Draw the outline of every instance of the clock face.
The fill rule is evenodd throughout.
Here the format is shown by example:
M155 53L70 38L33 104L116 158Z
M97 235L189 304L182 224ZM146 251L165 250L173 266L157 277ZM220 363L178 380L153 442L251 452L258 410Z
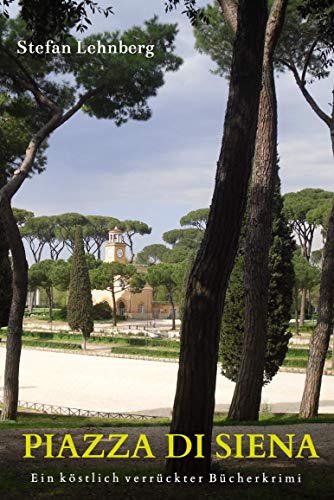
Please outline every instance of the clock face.
M108 256L111 257L113 256L113 252L111 248L109 249L108 250Z
M123 250L122 249L118 249L117 251L117 255L119 258L123 257Z

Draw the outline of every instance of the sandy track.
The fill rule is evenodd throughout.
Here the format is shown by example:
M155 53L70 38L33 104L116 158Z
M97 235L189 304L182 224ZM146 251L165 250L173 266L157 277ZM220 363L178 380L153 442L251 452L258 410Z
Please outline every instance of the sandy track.
M161 416L170 416L176 387L177 363L168 363L130 359L92 356L23 349L20 372L20 399L24 401L52 404L67 407L114 412L133 412L146 413ZM305 375L292 373L279 373L263 391L262 404L265 410L273 412L297 412L302 393ZM216 409L220 411L227 409L233 394L234 384L217 374ZM323 379L320 408L320 413L334 413L333 377L325 376ZM2 393L5 349L0 347L0 397Z

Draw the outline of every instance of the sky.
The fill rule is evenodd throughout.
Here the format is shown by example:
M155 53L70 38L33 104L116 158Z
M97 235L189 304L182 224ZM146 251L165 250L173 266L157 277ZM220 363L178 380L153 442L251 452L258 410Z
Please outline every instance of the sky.
M87 215L106 215L124 219L142 220L152 227L151 235L135 239L136 252L150 243L160 243L162 233L179 226L179 219L190 210L209 206L212 197L216 166L222 138L224 116L228 93L228 84L226 80L209 72L215 67L208 56L200 54L194 47L194 38L190 24L181 8L172 13L165 13L163 0L111 0L115 14L107 19L102 16L94 16L92 28L87 33L120 30L139 24L157 14L161 22L178 22L179 28L175 52L185 60L178 72L166 74L165 84L149 102L154 116L147 122L129 122L118 129L112 121L91 118L80 112L51 136L49 143L47 169L26 182L14 199L13 205L33 211L37 215L49 215L75 211ZM326 127L305 102L290 74L277 77L280 171L283 193L313 187L334 191L333 161L329 133ZM314 83L311 91L326 111L330 113L331 80ZM321 242L317 237L316 246Z

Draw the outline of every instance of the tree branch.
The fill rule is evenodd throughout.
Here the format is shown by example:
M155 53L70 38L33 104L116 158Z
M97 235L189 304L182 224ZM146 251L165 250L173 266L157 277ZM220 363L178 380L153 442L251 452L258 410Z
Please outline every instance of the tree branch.
M330 129L332 125L332 121L330 116L322 110L308 90L306 86L306 82L302 80L294 63L290 59L289 68L293 74L296 82L305 99L313 110L324 123L325 123Z
M312 44L308 52L307 52L304 65L301 78L302 83L305 84L305 79L306 75L312 55L318 42L317 38Z
M287 4L288 4L288 0L275 0L270 11L269 16L266 27L265 40L264 58L268 61L272 60L279 36L282 30L282 27L284 23Z
M45 106L55 113L59 112L60 110L59 106L54 103L50 98L41 91L37 83L33 78L25 67L18 58L14 55L4 46L0 43L0 47L9 58L14 62L21 71L27 80L19 77L19 76L8 73L8 77L18 84L26 90L31 92L39 105Z
M237 6L234 2L233 0L218 0L221 6L226 20L232 30L234 34L236 34L237 28L237 10L238 10Z
M43 141L53 132L69 119L92 97L100 92L103 87L98 87L87 92L82 96L79 99L76 104L63 115L63 111L55 105L55 112L51 119L33 136L26 151L25 157L20 167L14 173L12 178L8 182L0 191L0 202L2 196L11 199L18 190L31 171L39 148ZM39 91L38 91L43 98L46 97ZM45 105L49 107L47 103L45 101ZM41 102L44 104L44 98Z

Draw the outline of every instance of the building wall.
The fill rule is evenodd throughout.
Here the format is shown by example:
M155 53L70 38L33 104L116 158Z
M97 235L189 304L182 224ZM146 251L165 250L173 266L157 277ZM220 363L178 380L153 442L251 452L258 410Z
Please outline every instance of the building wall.
M132 293L127 290L120 290L116 292L116 300L117 314L120 314L122 309L125 315L129 317L134 317L138 318L143 317L145 320L148 314L152 318L153 289L150 286L145 286L141 293L135 294ZM92 290L92 296L93 304L104 302L107 302L113 309L112 297L111 292L106 290Z

